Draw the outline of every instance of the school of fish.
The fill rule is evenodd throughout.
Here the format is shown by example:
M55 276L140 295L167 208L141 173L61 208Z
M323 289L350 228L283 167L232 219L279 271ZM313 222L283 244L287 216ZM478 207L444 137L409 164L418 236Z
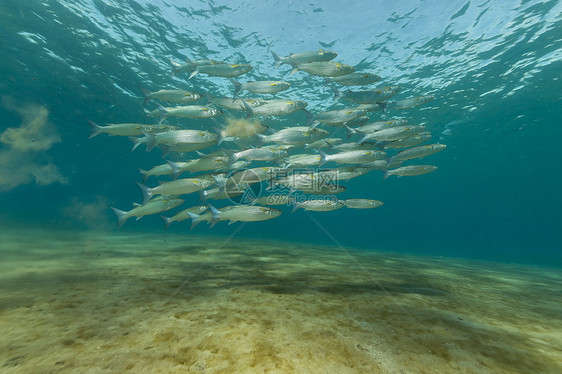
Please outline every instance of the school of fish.
M401 90L400 86L369 87L382 78L374 73L356 71L353 66L335 61L338 53L320 50L292 54L283 58L272 51L274 68L279 69L283 65L291 66L290 77L299 72L318 77L318 86L334 91L334 103L344 103L346 108L315 112L302 100L280 98L276 96L292 87L290 82L272 79L242 82L235 79L253 70L251 64L232 64L224 61L206 60L187 61L181 64L171 60L172 76L191 78L199 74L228 79L234 88L232 97L215 97L201 88L193 92L175 88L150 91L143 89L146 116L156 118L157 124L121 123L102 126L90 121L90 138L102 133L129 137L133 143L133 150L145 143L146 151L159 147L163 157L178 152L184 161L166 161L147 170L140 170L144 183L137 183L142 193L142 204L135 203L130 211L113 208L120 228L130 216L139 219L146 215L163 213L182 205L190 194L198 193L203 204L188 207L172 215L161 215L167 229L171 223L190 219L192 228L203 220L212 226L221 221L238 222L262 221L279 217L283 211L272 207L286 205L311 211L324 212L343 208L368 209L382 206L382 201L364 198L338 199L336 195L347 190L340 183L376 170L383 171L383 180L391 176L415 176L435 171L437 166L405 163L445 150L444 144L423 144L432 138L423 125L412 124L401 118L374 121L371 117L380 111L389 112L411 108L427 103L435 98L430 95L391 100ZM295 112L303 112L302 123L277 129L270 125L272 117L285 116ZM199 119L211 119L220 126L202 130L196 124ZM144 185L150 176L167 178L152 188ZM172 124L176 118L192 119L193 126ZM341 128L345 129L345 137L333 136ZM197 157L188 157L184 154L193 152ZM268 126L262 125L260 119L268 121ZM154 105L155 109L147 110L146 105ZM179 178L184 173L191 173L185 178ZM264 181L268 185L263 192Z

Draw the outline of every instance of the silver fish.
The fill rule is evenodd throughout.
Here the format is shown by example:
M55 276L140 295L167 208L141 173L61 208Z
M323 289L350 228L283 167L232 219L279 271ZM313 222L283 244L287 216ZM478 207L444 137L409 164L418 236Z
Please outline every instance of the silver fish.
M121 227L125 223L128 218L132 217L136 217L137 220L141 218L146 215L154 214L169 210L181 205L185 200L177 198L172 198L165 196L159 196L149 201L143 205L138 204L134 204L135 207L129 211L123 211L112 207L112 209L116 215L118 220L118 226Z
M366 199L347 199L345 200L340 200L346 207L356 209L369 209L379 207L383 205L384 203L380 201L376 200Z
M311 199L309 200L295 203L295 207L293 211L298 208L302 208L309 211L318 211L322 212L336 210L344 207L344 204L334 199Z
M369 73L359 72L355 72L353 73L344 75L336 77L328 78L327 77L327 81L332 82L338 83L344 85L365 85L373 83L380 80L382 78L378 75Z
M278 217L282 212L273 208L250 205L238 205L230 206L219 209L209 205L210 211L210 218L209 213L205 213L205 215L190 214L192 221L192 228L203 220L211 222L211 227L218 222L228 220L230 224L240 221L245 222L251 222L262 221Z
M233 184L225 186L218 186L208 190L200 191L200 200L205 201L209 199L219 200L223 199L236 197L241 195L251 186L247 183L241 183L239 184Z
M394 148L403 148L415 146L420 144L432 138L430 132L422 132L418 134L407 138L394 141L387 143L385 143L381 146L385 149Z
M251 222L262 221L278 217L282 212L279 210L273 208L248 205L236 205L226 209L217 209L212 206L210 208L212 215L212 222L224 221L228 220L230 224L240 221L245 222Z
M333 161L340 164L360 164L373 161L379 159L383 158L386 152L374 150L363 150L347 151L339 153L329 155L320 150L319 151L321 158L320 166L324 165L327 162Z
M262 143L274 142L284 144L304 144L309 143L316 140L320 137L318 134L324 134L313 130L317 129L312 129L306 128L306 130L295 129L291 128L286 128L269 135L265 135L259 134L258 137Z
M165 120L167 117L172 116L183 118L210 118L221 115L223 114L221 110L215 108L203 106L195 105L172 107L165 108L159 104L156 104L158 108L160 116L159 123Z
M358 104L369 104L381 102L390 98L396 94L396 92L391 90L378 90L356 91L349 91L343 92L336 89L332 87L332 89L335 93L334 100L340 100L342 99L354 102Z
M307 63L325 61L329 61L337 57L337 52L325 51L320 49L317 51L306 52L296 53L291 53L289 56L283 57L280 56L273 51L271 52L274 58L274 67L277 68L283 64L288 64L292 66Z
M371 170L363 165L367 164L361 164L361 166L344 167L334 168L335 169L319 170L317 173L318 177L325 181L330 181L336 183L339 181L352 179L364 175ZM385 161L384 159L380 161Z
M355 108L350 108L346 109L333 110L324 112L313 115L306 111L308 118L307 125L312 125L315 121L334 126L338 125L343 126L343 123L357 118L362 116L367 112L361 109Z
M433 100L435 96L431 95L425 95L427 96L414 97L396 101L390 101L385 104L385 109L405 109L410 108L424 104Z
M372 170L386 170L389 168L395 168L400 166L403 162L404 161L394 161L390 163L389 162L388 160L377 160L370 162L361 164L362 167L364 167L368 168Z
M208 209L208 206L204 205L199 205L201 206L196 206L189 208L186 209L178 213L171 217L167 217L161 216L165 224L165 225L166 230L172 222L177 222L185 220L190 218L189 214L200 214L204 212Z
M158 91L152 92L147 90L143 88L144 98L143 107L150 101L156 99L161 101L186 104L199 100L204 96L199 93L178 89L162 89Z
M383 180L390 176L395 175L399 177L404 176L412 176L426 174L435 171L438 167L431 165L412 165L410 166L406 166L395 169L385 171L383 176Z
M369 133L365 133L357 132L363 137L357 142L360 144L367 140L372 139L382 141L392 141L406 138L417 134L421 132L425 129L425 125L408 125L406 126L400 126L389 128L374 132Z
M208 132L200 130L176 130L155 134L145 133L145 137L139 138L131 138L134 144L133 146L133 150L139 145L143 143L147 143L147 151L152 150L155 146L159 146L165 153L172 152L187 152L194 151L210 147L218 143L218 135Z
M246 64L229 64L223 63L221 64L203 65L192 64L192 69L190 75L188 79L190 79L197 74L201 73L206 74L210 76L221 77L235 77L247 73L253 69L252 65ZM187 61L188 65L191 61Z
M213 60L192 60L182 64L176 62L171 59L169 60L172 65L172 76L174 76L178 73L183 71L187 71L192 72L194 65L197 66L213 65L222 64L226 64L226 62Z
M101 133L106 133L113 136L139 136L146 132L154 133L176 130L180 127L169 125L149 125L133 123L109 124L105 126L101 126L89 120L87 120L90 126L90 132L89 139Z
M325 139L320 139L311 143L308 144L303 148L308 149L316 149L331 148L337 145L343 141L341 138L323 138Z
M441 144L432 144L428 145L424 145L411 148L402 151L397 154L389 159L389 161L404 161L412 159L421 158L436 153L445 149L447 145Z
M298 168L303 167L316 166L320 164L321 158L318 154L299 154L295 155L292 155L283 159L282 168Z
M253 98L246 98L242 99L240 98L218 97L214 97L205 91L209 103L223 107L227 109L232 110L246 111L244 103L245 102L252 108L260 106L267 103L268 100L257 99Z
M240 83L231 78L230 80L235 87L235 89L233 97L235 98L239 94L241 90L246 90L250 92L264 94L270 94L280 92L286 90L291 87L288 82L280 81L255 81L243 83Z
M331 61L324 61L322 62L315 62L300 64L295 66L291 72L293 74L299 71L304 71L312 75L327 77L334 77L348 74L352 73L356 70L353 66L337 62Z
M238 152L232 152L231 156L233 160L244 159L252 161L271 161L276 160L285 156L287 152L283 150L276 150L276 149L261 147L263 148L252 148L248 149Z
M244 105L246 110L247 118L251 117L255 115L272 116L281 116L289 114L305 108L309 104L305 101L291 100L271 100L266 103L260 106L252 108L244 101Z
M194 178L186 178L162 183L158 186L151 188L137 182L138 185L143 195L143 203L146 204L153 195L170 195L174 196L188 194L205 189L215 184L217 182L206 179Z

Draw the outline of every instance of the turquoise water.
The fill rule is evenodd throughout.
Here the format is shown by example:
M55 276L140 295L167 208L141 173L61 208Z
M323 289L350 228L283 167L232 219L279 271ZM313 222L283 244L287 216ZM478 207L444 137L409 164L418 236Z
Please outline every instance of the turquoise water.
M118 230L109 206L125 209L142 198L134 182L142 180L136 168L148 168L162 162L159 152L130 151L129 139L102 135L90 139L87 118L99 123L148 122L143 113L141 86L153 91L167 87L203 89L217 95L232 95L233 86L226 79L201 76L170 78L170 59L213 59L254 65L253 72L238 78L242 81L261 78L286 79L294 86L282 96L309 101L309 110L340 108L321 84L322 80L302 72L288 77L287 66L275 71L271 51L284 55L321 48L338 52L337 60L381 76L380 85L396 84L403 87L397 98L434 94L435 100L423 106L402 111L374 112L371 120L404 117L412 123L421 123L448 149L423 161L440 167L434 174L382 180L380 171L350 181L342 198L369 198L383 201L385 206L372 210L340 210L326 213L297 211L291 215L288 206L277 219L243 225L237 236L332 244L332 239L311 219L310 215L342 245L425 254L562 266L559 239L562 180L559 171L562 114L561 5L559 1L403 1L395 4L382 1L267 1L261 2L191 1L25 1L5 0L0 3L1 132L27 124L9 144L4 136L0 145L0 219L4 227L57 227L81 230ZM121 230L166 234L160 218L152 216L128 221ZM202 224L192 230L198 235L228 236L239 227L221 222L211 229ZM295 113L271 125L305 124L304 115ZM189 223L172 224L168 232L189 232ZM196 120L189 125L201 129L214 125L211 120ZM188 203L198 204L195 196Z

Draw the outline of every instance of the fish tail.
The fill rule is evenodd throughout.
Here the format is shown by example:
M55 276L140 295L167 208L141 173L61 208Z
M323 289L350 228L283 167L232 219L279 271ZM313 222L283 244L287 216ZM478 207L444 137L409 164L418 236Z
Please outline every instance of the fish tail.
M88 138L92 138L102 132L103 127L98 125L92 121L91 120L87 120L90 126L90 134Z
M151 92L146 89L142 87L141 86L142 93L143 91L144 97L143 106L146 106L149 101L153 99L150 96Z
M153 194L150 188L145 185L141 184L140 182L136 182L143 196L143 204L145 204L149 201Z
M356 142L358 143L355 144L360 145L364 143L364 142L368 140L368 134L364 132L357 130L353 130L355 133L361 136L360 140Z
M111 208L117 217L118 221L118 227L121 228L122 226L126 221L129 218L128 213L128 212L111 207Z
M141 143L141 139L143 138L137 137L127 137L133 142L133 146L131 151L134 151Z
M165 230L167 230L170 225L172 221L172 218L171 217L167 217L160 215L161 219L164 221L165 225Z
M171 150L169 146L164 144L160 144L159 146L162 152L161 157L164 158L169 154Z
M344 124L344 126L346 130L346 139L348 140L354 135L358 133L358 130L353 129L346 124Z
M238 160L238 158L235 152L231 150L225 149L221 149L226 155L228 158L227 168L229 167Z
M177 179L178 177L182 172L179 166L175 162L168 160L166 160L171 169L173 176L174 179Z
M188 212L187 214L188 214L192 221L191 227L191 231L201 220L200 215L193 213Z
M246 118L249 118L253 116L254 115L254 111L251 106L250 107L246 101L247 100L242 100L242 102L244 105L244 109L246 109Z
M260 144L263 144L267 142L267 136L263 134L256 134L256 135L258 139Z
M343 93L339 90L331 85L330 86L331 90L334 92L334 96L333 100L335 101L339 101L343 97Z
M199 73L199 69L197 65L192 62L188 59L186 59L186 63L190 64L193 69L188 78L188 80L190 79Z
M157 103L156 104L160 114L159 122L157 123L161 124L169 115L169 111L161 105Z
M200 190L199 192L198 190L199 196L199 201L205 201L207 200L206 191L202 190Z
M283 58L274 52L272 50L271 52L274 59L274 67L275 69L279 68L282 63L283 65Z
M176 75L179 70L180 64L176 62L170 58L170 62L172 66L172 70L171 75L173 77Z
M327 161L327 157L326 159L327 154L320 149L318 149L318 151L320 155L320 162L318 166L319 167L323 166Z
M220 217L219 218L220 212L220 211L210 204L208 204L209 208L211 212L212 218L211 222L210 227L212 227L219 221Z
M307 127L308 125L311 129L315 127L312 126L314 122L314 115L305 109L302 109L302 110L305 114L307 120L306 125Z
M215 104L214 102L215 98L209 92L205 90L200 90L204 93L206 100L205 105L211 104Z
M146 182L146 181L149 176L148 172L142 169L138 168L138 170L141 175L143 179L143 183Z
M152 150L157 144L157 140L154 134L148 132L144 132L145 135L147 139L146 150L146 152L148 152ZM130 140L135 139L133 142L137 142L139 145L142 138L133 138Z
M242 84L231 78L229 78L229 79L234 86L235 87L234 92L233 99L237 97L237 96L240 92L242 89Z

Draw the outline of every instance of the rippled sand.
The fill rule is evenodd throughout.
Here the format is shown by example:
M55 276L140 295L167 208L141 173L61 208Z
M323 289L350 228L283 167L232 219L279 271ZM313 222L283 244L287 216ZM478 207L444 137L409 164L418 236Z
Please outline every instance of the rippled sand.
M0 373L424 373L562 373L562 276L559 270L350 250L355 260L338 248L271 242L178 235L109 234L14 231L0 235Z

